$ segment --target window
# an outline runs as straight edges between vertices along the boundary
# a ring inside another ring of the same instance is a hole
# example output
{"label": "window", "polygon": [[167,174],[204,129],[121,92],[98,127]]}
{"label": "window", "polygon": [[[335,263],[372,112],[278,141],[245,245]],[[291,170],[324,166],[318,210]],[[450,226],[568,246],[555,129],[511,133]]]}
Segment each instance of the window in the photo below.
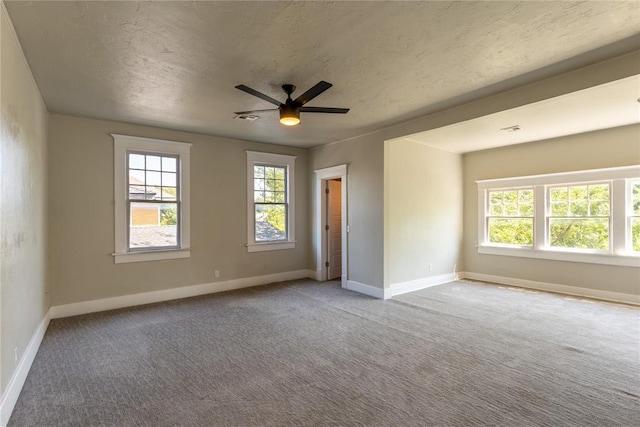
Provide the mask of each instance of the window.
{"label": "window", "polygon": [[627,167],[478,181],[478,252],[484,254],[513,256],[640,267],[640,172],[640,166]]}
{"label": "window", "polygon": [[610,247],[609,231],[610,227],[610,185],[606,183],[596,183],[598,184],[549,187],[550,210],[547,215],[548,221],[549,245],[553,248],[587,249],[608,251]]}
{"label": "window", "polygon": [[488,240],[490,243],[523,246],[533,246],[534,204],[534,196],[532,187],[525,189],[517,189],[490,191],[488,195],[489,201],[489,212],[487,216]]}
{"label": "window", "polygon": [[283,249],[290,249],[295,247],[294,227],[294,175],[295,157],[275,154],[247,151],[248,206],[248,241],[247,246],[249,252]]}
{"label": "window", "polygon": [[631,203],[630,210],[631,212],[629,216],[628,227],[630,234],[628,238],[630,250],[636,252],[640,252],[640,180],[630,182],[631,193],[629,196]]}
{"label": "window", "polygon": [[189,162],[190,144],[121,135],[112,135],[114,139],[115,227],[115,263],[121,263],[181,258],[189,257]]}

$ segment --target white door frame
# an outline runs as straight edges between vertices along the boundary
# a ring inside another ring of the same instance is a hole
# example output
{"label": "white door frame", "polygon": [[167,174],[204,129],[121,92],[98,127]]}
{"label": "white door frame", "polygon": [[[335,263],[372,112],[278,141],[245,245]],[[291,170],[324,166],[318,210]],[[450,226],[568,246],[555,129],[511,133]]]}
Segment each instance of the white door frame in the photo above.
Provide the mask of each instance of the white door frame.
{"label": "white door frame", "polygon": [[327,281],[327,270],[325,266],[327,259],[327,242],[324,234],[327,221],[327,203],[323,185],[325,181],[332,179],[341,179],[341,216],[342,238],[342,265],[341,286],[346,289],[348,276],[348,237],[347,202],[347,165],[344,164],[314,171],[316,175],[316,213],[315,217],[320,220],[316,225],[316,245],[314,249],[316,254],[316,279],[320,281]]}

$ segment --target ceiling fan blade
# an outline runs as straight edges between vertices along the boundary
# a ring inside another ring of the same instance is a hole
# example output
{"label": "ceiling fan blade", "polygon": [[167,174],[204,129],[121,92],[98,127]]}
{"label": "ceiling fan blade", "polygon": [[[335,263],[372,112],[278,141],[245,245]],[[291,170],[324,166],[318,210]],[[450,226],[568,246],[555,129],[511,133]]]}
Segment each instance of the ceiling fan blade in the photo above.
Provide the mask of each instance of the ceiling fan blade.
{"label": "ceiling fan blade", "polygon": [[341,108],[321,107],[301,107],[300,112],[322,113],[345,114],[350,110],[347,108]]}
{"label": "ceiling fan blade", "polygon": [[243,114],[250,114],[263,112],[272,111],[278,111],[278,109],[264,109],[260,110],[255,110],[238,112],[234,112],[234,114],[238,115]]}
{"label": "ceiling fan blade", "polygon": [[321,81],[305,92],[294,100],[294,104],[302,106],[325,91],[333,86],[332,84],[325,81]]}
{"label": "ceiling fan blade", "polygon": [[264,94],[244,85],[237,85],[239,86],[235,86],[235,88],[252,95],[262,99],[275,105],[279,107],[281,104],[280,102]]}

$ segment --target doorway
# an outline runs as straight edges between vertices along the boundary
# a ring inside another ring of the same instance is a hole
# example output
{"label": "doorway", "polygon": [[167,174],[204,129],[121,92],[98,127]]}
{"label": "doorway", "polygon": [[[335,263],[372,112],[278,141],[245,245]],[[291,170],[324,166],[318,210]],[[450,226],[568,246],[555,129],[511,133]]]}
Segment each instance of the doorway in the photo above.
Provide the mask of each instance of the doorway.
{"label": "doorway", "polygon": [[326,236],[327,258],[328,262],[327,271],[327,280],[333,280],[342,276],[342,226],[341,203],[341,179],[331,179],[326,181],[326,189],[325,189],[327,209],[327,217]]}
{"label": "doorway", "polygon": [[315,195],[315,226],[314,251],[316,258],[316,280],[321,281],[332,280],[340,277],[342,287],[346,289],[348,276],[348,235],[347,212],[347,164],[337,166],[316,170]]}

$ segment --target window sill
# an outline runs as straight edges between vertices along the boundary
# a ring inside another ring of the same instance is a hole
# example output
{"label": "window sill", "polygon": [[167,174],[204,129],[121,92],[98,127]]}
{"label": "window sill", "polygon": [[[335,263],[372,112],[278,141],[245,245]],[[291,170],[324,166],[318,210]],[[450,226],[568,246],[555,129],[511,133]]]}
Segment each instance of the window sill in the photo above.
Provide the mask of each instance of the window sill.
{"label": "window sill", "polygon": [[142,251],[119,253],[113,253],[114,264],[152,261],[178,259],[190,257],[190,248],[185,249],[158,250],[150,251]]}
{"label": "window sill", "polygon": [[296,242],[294,241],[286,241],[282,242],[276,242],[254,243],[246,244],[248,252],[257,252],[277,250],[294,249]]}
{"label": "window sill", "polygon": [[618,255],[591,253],[584,253],[570,252],[562,250],[543,250],[527,248],[514,248],[498,246],[479,245],[477,248],[479,254],[519,257],[574,262],[634,267],[640,268],[640,256],[632,255]]}

